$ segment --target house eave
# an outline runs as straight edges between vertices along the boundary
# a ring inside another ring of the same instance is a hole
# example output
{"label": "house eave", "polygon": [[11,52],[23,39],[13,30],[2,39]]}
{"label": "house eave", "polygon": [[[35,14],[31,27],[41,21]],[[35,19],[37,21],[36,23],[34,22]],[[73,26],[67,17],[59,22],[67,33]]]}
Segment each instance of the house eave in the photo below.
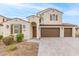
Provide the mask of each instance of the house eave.
{"label": "house eave", "polygon": [[77,27],[77,25],[69,25],[57,24],[40,24],[40,26],[68,26]]}

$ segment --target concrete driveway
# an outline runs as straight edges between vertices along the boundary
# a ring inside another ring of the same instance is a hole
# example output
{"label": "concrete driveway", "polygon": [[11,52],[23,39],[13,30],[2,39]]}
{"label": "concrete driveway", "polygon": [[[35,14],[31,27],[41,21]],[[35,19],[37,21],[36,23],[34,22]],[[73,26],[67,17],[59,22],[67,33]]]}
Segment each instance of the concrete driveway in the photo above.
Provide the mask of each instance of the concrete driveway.
{"label": "concrete driveway", "polygon": [[44,38],[40,39],[39,47],[38,56],[79,56],[79,38]]}

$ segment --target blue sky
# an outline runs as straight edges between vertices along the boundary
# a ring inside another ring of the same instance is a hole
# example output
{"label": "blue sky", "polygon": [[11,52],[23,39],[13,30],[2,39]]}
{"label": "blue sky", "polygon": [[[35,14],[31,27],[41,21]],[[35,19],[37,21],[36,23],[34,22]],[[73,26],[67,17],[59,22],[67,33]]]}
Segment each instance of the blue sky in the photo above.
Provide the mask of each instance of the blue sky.
{"label": "blue sky", "polygon": [[27,17],[31,15],[35,14],[40,11],[47,8],[54,8],[64,12],[63,17],[63,22],[65,23],[69,23],[78,24],[79,26],[79,4],[75,3],[29,3],[31,4],[27,3],[26,4],[24,3],[18,3],[20,4],[14,3],[16,4],[0,4],[0,15],[1,15],[12,18],[14,17],[18,17],[26,20],[26,16]]}

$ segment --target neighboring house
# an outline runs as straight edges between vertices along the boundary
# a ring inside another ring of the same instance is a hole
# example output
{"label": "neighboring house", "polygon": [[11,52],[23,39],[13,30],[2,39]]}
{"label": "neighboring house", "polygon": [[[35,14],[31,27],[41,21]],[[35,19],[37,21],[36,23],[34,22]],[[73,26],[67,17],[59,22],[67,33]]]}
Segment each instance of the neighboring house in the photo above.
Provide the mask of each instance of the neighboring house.
{"label": "neighboring house", "polygon": [[26,39],[35,38],[50,37],[75,37],[76,35],[75,36],[76,32],[76,29],[77,25],[66,23],[62,23],[62,18],[63,12],[57,10],[55,9],[50,8],[43,10],[39,12],[35,15],[30,16],[28,17],[28,21],[23,20],[18,18],[14,18],[12,19],[2,16],[0,16],[0,21],[1,25],[0,26],[0,31],[1,29],[0,34],[2,34],[4,36],[10,35],[11,34],[16,35],[16,34],[21,32],[22,33],[24,34],[24,38]]}

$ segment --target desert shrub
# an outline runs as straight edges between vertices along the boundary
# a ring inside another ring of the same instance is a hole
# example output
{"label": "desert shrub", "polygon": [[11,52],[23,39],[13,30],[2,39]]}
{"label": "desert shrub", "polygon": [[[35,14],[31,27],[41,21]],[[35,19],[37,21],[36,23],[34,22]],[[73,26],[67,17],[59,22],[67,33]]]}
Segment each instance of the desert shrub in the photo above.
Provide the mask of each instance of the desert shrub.
{"label": "desert shrub", "polygon": [[3,42],[6,46],[7,45],[13,44],[14,40],[14,37],[11,35],[3,38]]}
{"label": "desert shrub", "polygon": [[20,33],[19,32],[16,36],[16,41],[19,42],[23,41],[24,37],[24,34]]}
{"label": "desert shrub", "polygon": [[9,45],[6,47],[7,52],[8,51],[12,51],[17,49],[17,46],[13,44]]}
{"label": "desert shrub", "polygon": [[2,41],[3,35],[0,35],[0,41]]}

